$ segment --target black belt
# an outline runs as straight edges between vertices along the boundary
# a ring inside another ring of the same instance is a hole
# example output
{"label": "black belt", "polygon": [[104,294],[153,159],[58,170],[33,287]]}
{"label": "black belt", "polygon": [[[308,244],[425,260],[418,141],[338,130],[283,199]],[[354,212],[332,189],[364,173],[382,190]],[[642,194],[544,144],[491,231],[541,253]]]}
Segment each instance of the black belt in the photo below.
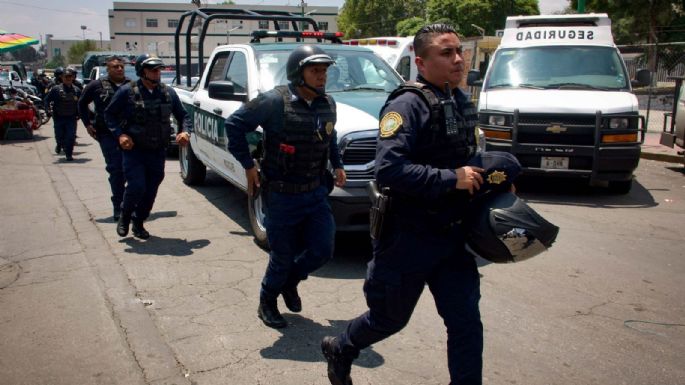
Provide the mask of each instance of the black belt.
{"label": "black belt", "polygon": [[267,189],[271,191],[282,193],[301,193],[308,192],[312,191],[321,185],[321,181],[317,177],[317,179],[310,182],[302,184],[298,183],[294,183],[279,181],[267,181]]}

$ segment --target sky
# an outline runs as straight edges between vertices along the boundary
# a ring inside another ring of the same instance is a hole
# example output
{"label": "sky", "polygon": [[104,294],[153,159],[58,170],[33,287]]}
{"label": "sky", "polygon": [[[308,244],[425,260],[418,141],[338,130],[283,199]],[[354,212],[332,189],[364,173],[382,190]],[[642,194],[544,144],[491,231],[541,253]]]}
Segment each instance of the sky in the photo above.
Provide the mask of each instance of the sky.
{"label": "sky", "polygon": [[[44,40],[46,34],[52,34],[54,39],[81,39],[84,32],[87,39],[99,40],[101,32],[103,40],[109,40],[108,9],[112,8],[113,0],[0,0],[0,8],[2,12],[0,18],[0,29],[10,32],[19,33]],[[569,0],[539,0],[540,9],[542,14],[550,13],[564,9],[568,4]],[[233,0],[239,4],[282,5],[299,5],[301,0]],[[307,0],[308,6],[342,6],[345,0]],[[189,3],[189,0],[138,0],[143,2]],[[205,3],[215,4],[221,1],[213,0],[201,0]],[[84,31],[81,28],[82,24],[88,28]]]}

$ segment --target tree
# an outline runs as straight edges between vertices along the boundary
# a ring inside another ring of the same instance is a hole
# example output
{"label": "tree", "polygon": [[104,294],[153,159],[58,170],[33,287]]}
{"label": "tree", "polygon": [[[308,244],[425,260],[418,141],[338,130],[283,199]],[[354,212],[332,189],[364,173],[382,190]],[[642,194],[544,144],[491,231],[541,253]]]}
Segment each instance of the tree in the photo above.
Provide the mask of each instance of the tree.
{"label": "tree", "polygon": [[61,55],[57,55],[52,58],[45,66],[47,68],[56,68],[61,66],[65,66],[65,60],[63,56]]}
{"label": "tree", "polygon": [[98,49],[96,43],[92,40],[87,39],[76,43],[71,46],[68,51],[67,55],[69,63],[75,63],[73,64],[82,63],[85,56],[86,52],[91,51],[97,51]]}
{"label": "tree", "polygon": [[416,16],[411,18],[401,21],[396,24],[396,31],[398,36],[414,36],[423,26],[427,24],[426,19]]}
{"label": "tree", "polygon": [[390,2],[383,0],[346,0],[342,8],[337,21],[339,30],[344,33],[346,38],[351,38],[375,36],[393,36],[397,34],[397,23],[418,15],[424,15],[425,5],[427,0],[416,0],[394,1]]}
{"label": "tree", "polygon": [[37,51],[33,48],[28,46],[11,52],[12,59],[28,63],[36,61],[38,58]]}
{"label": "tree", "polygon": [[503,29],[507,15],[539,15],[539,8],[536,0],[428,0],[427,9],[429,22],[436,22],[447,19],[462,34],[466,36],[476,36],[482,33],[471,24],[475,24],[484,29],[486,35],[493,35],[497,29]]}

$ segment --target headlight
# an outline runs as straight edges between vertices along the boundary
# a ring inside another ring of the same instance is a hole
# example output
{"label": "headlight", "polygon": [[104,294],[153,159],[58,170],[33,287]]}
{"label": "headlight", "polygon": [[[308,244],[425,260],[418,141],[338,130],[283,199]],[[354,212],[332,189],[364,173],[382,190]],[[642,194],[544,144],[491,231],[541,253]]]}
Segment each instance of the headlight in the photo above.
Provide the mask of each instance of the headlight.
{"label": "headlight", "polygon": [[627,129],[629,125],[629,121],[628,118],[611,118],[609,121],[609,128],[612,129]]}
{"label": "headlight", "polygon": [[503,126],[505,125],[506,121],[506,117],[502,115],[490,115],[488,118],[488,124],[492,125]]}

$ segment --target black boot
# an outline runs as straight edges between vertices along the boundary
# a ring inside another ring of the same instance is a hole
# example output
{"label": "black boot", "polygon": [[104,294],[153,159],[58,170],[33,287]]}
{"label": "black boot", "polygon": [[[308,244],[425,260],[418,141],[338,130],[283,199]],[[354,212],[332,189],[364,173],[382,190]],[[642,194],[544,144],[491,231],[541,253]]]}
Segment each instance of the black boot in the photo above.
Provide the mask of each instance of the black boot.
{"label": "black boot", "polygon": [[135,237],[142,239],[148,239],[150,236],[149,232],[144,228],[143,224],[143,220],[133,219],[132,226],[132,232]]}
{"label": "black boot", "polygon": [[60,144],[56,144],[55,148],[55,152],[56,154],[60,154],[62,149],[62,148]]}
{"label": "black boot", "polygon": [[117,226],[117,234],[122,237],[124,237],[128,235],[130,223],[131,221],[131,214],[129,213],[122,213],[118,221]]}
{"label": "black boot", "polygon": [[353,347],[346,346],[340,347],[336,338],[329,336],[327,336],[322,339],[321,346],[322,352],[328,363],[327,373],[329,380],[332,385],[354,385],[350,376],[352,361],[359,356],[359,351]]}
{"label": "black boot", "polygon": [[293,286],[287,287],[282,290],[282,295],[287,308],[292,312],[299,313],[302,309],[302,303],[297,289],[297,285]]}
{"label": "black boot", "polygon": [[287,322],[281,315],[278,309],[276,299],[272,300],[260,300],[258,311],[258,317],[263,321],[266,326],[274,328],[283,328],[287,326]]}
{"label": "black boot", "polygon": [[116,206],[113,209],[113,219],[114,221],[118,221],[121,216],[121,212],[122,212],[120,207]]}

